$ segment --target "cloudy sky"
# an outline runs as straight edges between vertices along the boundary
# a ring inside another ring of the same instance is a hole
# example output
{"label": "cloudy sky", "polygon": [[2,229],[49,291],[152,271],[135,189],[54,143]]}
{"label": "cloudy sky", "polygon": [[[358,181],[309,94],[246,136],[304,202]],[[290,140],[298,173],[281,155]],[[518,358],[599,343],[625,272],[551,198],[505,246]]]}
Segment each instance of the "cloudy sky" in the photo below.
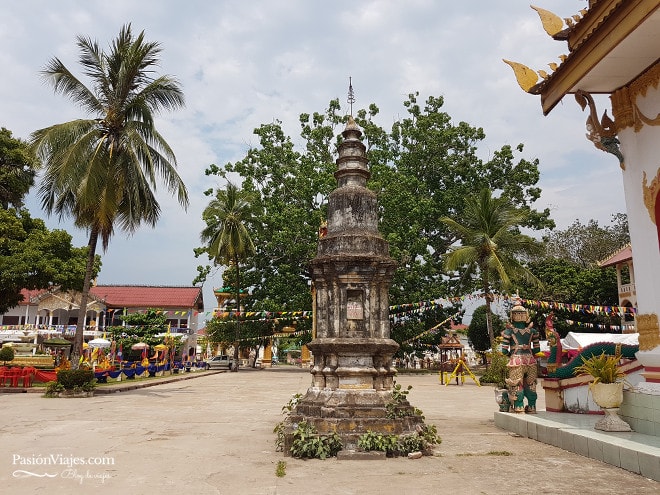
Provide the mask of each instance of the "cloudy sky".
{"label": "cloudy sky", "polygon": [[[103,268],[98,281],[102,284],[190,285],[200,261],[192,256],[202,228],[201,213],[208,199],[201,192],[219,183],[204,176],[204,168],[213,163],[220,165],[242,158],[249,147],[257,143],[252,129],[278,119],[297,143],[299,113],[323,111],[331,99],[338,97],[345,107],[348,79],[352,77],[357,109],[375,103],[380,109],[379,123],[387,128],[406,113],[402,104],[409,93],[419,91],[421,102],[431,95],[445,97],[445,109],[456,122],[463,121],[484,128],[487,138],[479,150],[484,159],[503,145],[524,143],[526,158],[540,158],[542,197],[536,207],[550,207],[559,228],[565,228],[576,219],[608,225],[613,213],[625,211],[620,170],[616,158],[595,149],[585,137],[585,115],[572,97],[566,97],[547,118],[542,115],[539,98],[522,92],[504,58],[549,71],[548,64],[567,52],[566,43],[554,41],[543,31],[537,13],[529,7],[530,0],[466,0],[458,2],[431,0],[324,1],[320,0],[186,0],[115,0],[111,2],[60,0],[26,0],[0,4],[0,96],[0,124],[24,140],[36,129],[85,116],[76,106],[44,84],[38,73],[54,55],[79,75],[76,35],[90,36],[106,48],[124,23],[132,23],[134,31],[145,30],[147,39],[163,44],[161,72],[178,77],[186,96],[186,109],[159,117],[156,125],[178,155],[179,171],[189,190],[192,204],[185,212],[169,196],[161,195],[162,218],[155,230],[145,227],[129,238],[118,232],[103,257]],[[567,18],[586,6],[586,0],[543,0],[534,3]],[[47,220],[49,228],[65,228],[73,235],[75,245],[86,245],[87,234],[53,218]],[[207,311],[214,307],[213,287],[222,284],[219,276],[206,282],[204,297]],[[33,216],[46,217],[33,197],[28,204]],[[597,100],[601,114],[609,100],[603,97]]]}

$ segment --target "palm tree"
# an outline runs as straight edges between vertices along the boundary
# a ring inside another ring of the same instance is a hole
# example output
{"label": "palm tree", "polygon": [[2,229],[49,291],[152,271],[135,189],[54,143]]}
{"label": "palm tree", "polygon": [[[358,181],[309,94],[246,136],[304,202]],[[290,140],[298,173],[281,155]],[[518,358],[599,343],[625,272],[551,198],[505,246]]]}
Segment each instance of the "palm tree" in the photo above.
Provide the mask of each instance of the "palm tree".
{"label": "palm tree", "polygon": [[250,256],[255,254],[255,248],[246,224],[252,219],[254,204],[253,195],[228,182],[226,189],[217,189],[215,198],[211,200],[203,212],[202,216],[207,225],[200,234],[201,242],[207,243],[206,251],[215,264],[224,264],[233,266],[235,270],[236,312],[234,355],[232,371],[238,371],[240,328],[240,263]]}
{"label": "palm tree", "polygon": [[492,321],[491,304],[493,300],[492,285],[499,282],[503,288],[510,288],[514,280],[525,279],[535,284],[540,284],[539,280],[520,262],[520,256],[537,254],[542,248],[542,244],[530,237],[520,233],[518,229],[525,221],[527,217],[525,212],[515,207],[510,201],[503,197],[495,198],[490,190],[485,188],[477,195],[467,198],[464,212],[460,223],[452,218],[445,217],[440,220],[461,240],[461,245],[454,248],[445,256],[445,269],[452,271],[465,267],[465,276],[470,277],[477,274],[480,279],[486,302],[486,317],[489,340],[493,349],[495,344]]}
{"label": "palm tree", "polygon": [[97,243],[100,235],[105,252],[116,226],[130,235],[144,222],[154,227],[160,215],[160,207],[154,193],[159,178],[185,209],[188,205],[188,195],[185,185],[176,171],[176,159],[171,148],[155,128],[154,115],[163,109],[172,110],[183,106],[184,98],[178,82],[170,76],[155,76],[153,67],[159,64],[159,43],[145,41],[143,32],[134,37],[129,23],[123,27],[107,52],[101,49],[96,41],[83,37],[77,38],[83,74],[90,79],[91,85],[87,86],[72,74],[58,58],[51,59],[42,72],[46,81],[53,85],[54,91],[68,97],[88,113],[90,117],[53,125],[32,133],[30,143],[43,165],[43,177],[38,192],[42,206],[48,214],[72,217],[76,226],[89,231],[87,268],[84,280],[74,343],[74,354],[80,355],[82,351],[83,329]]}

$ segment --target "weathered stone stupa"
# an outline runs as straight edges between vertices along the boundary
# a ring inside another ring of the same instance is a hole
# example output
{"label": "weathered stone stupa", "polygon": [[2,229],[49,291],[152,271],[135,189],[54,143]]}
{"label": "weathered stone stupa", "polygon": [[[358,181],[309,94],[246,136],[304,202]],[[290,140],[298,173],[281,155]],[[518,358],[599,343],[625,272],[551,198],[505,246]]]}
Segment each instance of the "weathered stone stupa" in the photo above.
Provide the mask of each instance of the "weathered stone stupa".
{"label": "weathered stone stupa", "polygon": [[345,449],[354,447],[358,437],[369,430],[376,433],[400,435],[413,432],[423,421],[406,400],[397,403],[394,415],[391,402],[396,370],[392,366],[392,359],[399,346],[390,337],[388,292],[396,265],[390,257],[388,244],[378,232],[378,208],[376,194],[366,187],[370,174],[367,164],[366,149],[360,139],[362,132],[350,116],[340,145],[335,175],[339,186],[329,195],[327,233],[319,242],[317,256],[311,261],[311,275],[315,291],[316,336],[308,345],[314,356],[311,386],[289,416],[292,425],[304,419],[315,426],[319,434],[335,432],[341,436]]}

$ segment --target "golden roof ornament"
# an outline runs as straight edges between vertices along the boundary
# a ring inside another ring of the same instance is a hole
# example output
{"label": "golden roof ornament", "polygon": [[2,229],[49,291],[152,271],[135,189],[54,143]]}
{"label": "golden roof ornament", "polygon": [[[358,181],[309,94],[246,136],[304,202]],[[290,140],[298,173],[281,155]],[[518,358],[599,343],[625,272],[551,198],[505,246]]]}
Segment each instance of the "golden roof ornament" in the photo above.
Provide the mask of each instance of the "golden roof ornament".
{"label": "golden roof ornament", "polygon": [[557,15],[547,10],[531,5],[533,6],[529,6],[538,13],[542,23],[543,27],[547,34],[553,37],[558,33],[564,28],[564,23],[562,19]]}
{"label": "golden roof ornament", "polygon": [[537,73],[532,69],[520,63],[504,59],[502,60],[512,68],[517,81],[519,85],[525,92],[530,93],[533,87],[537,84],[539,77]]}

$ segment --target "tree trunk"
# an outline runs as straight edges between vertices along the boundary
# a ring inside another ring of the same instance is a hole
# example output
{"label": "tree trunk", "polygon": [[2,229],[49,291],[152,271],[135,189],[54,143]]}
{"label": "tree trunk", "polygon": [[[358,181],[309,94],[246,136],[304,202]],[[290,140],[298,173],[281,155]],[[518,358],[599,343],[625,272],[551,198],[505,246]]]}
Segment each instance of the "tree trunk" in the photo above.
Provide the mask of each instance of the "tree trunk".
{"label": "tree trunk", "polygon": [[493,327],[492,320],[492,311],[491,309],[492,295],[490,292],[489,282],[487,272],[482,269],[483,273],[483,286],[484,294],[486,305],[486,319],[488,335],[490,343],[491,350],[495,350],[495,340]]}
{"label": "tree trunk", "polygon": [[236,269],[236,312],[235,338],[234,351],[233,362],[231,372],[238,372],[239,366],[239,350],[240,328],[240,272],[239,268],[238,259],[233,259]]}
{"label": "tree trunk", "polygon": [[71,357],[71,364],[74,369],[78,368],[79,359],[82,354],[84,326],[87,312],[87,305],[91,283],[92,274],[94,266],[96,248],[98,237],[98,230],[95,226],[91,228],[88,246],[88,255],[85,274],[82,291],[74,341],[73,355]]}

